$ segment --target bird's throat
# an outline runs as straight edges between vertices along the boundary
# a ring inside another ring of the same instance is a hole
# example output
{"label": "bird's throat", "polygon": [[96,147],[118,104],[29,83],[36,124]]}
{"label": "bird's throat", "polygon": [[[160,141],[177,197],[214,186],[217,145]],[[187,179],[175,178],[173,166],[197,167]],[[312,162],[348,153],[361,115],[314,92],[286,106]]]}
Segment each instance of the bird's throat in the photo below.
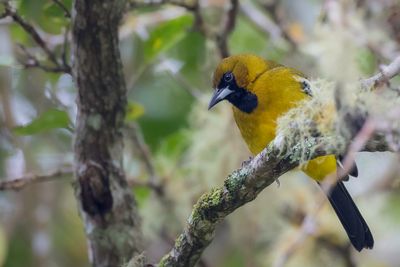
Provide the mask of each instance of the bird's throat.
{"label": "bird's throat", "polygon": [[258,100],[256,95],[243,88],[236,88],[234,93],[230,95],[227,99],[227,100],[237,108],[243,112],[247,113],[251,113],[256,108],[258,104]]}

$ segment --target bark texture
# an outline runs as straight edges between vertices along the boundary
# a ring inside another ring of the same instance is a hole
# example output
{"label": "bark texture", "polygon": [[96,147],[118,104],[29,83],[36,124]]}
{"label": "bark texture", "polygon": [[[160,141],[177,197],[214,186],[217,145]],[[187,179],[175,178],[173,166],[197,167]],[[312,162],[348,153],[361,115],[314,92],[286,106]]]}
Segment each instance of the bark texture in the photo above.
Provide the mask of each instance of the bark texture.
{"label": "bark texture", "polygon": [[140,222],[135,202],[126,181],[122,163],[122,150],[123,146],[122,129],[126,104],[126,87],[122,71],[122,65],[119,51],[118,28],[126,2],[122,0],[107,1],[103,0],[74,0],[72,18],[73,40],[72,44],[73,64],[73,74],[78,92],[77,102],[78,110],[75,143],[75,167],[76,183],[75,190],[81,214],[84,221],[89,250],[89,255],[92,265],[98,267],[120,266],[141,251]]}

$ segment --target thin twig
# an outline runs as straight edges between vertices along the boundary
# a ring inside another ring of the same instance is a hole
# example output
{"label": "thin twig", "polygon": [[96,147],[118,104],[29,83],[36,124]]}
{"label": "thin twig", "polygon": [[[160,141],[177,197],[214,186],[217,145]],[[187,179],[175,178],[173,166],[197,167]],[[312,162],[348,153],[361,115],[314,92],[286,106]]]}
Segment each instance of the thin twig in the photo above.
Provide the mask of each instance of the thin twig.
{"label": "thin twig", "polygon": [[377,87],[385,83],[389,80],[400,73],[400,56],[399,56],[393,60],[389,65],[382,67],[381,71],[377,74],[369,78],[362,81],[362,84],[364,88],[368,89],[372,87]]}
{"label": "thin twig", "polygon": [[37,31],[34,26],[33,26],[26,21],[15,11],[13,9],[10,4],[7,2],[3,4],[5,8],[5,14],[13,19],[13,21],[20,25],[27,34],[30,35],[35,42],[44,52],[47,56],[50,61],[55,65],[51,66],[44,65],[34,56],[28,53],[26,49],[20,45],[25,53],[30,58],[30,62],[22,63],[25,68],[29,68],[36,67],[48,72],[58,72],[71,73],[71,69],[69,65],[64,60],[62,65],[58,61],[55,53],[48,47],[46,43]]}
{"label": "thin twig", "polygon": [[71,14],[67,7],[60,1],[58,0],[53,0],[53,2],[57,5],[63,10],[65,17],[70,18],[71,18]]}
{"label": "thin twig", "polygon": [[160,6],[165,4],[169,4],[181,7],[186,9],[189,11],[194,11],[196,8],[196,3],[192,5],[185,2],[186,1],[172,0],[161,0],[157,1],[130,1],[129,4],[129,8],[133,9],[137,8],[153,6]]}
{"label": "thin twig", "polygon": [[140,129],[137,124],[132,124],[125,127],[128,129],[128,133],[135,146],[138,150],[140,156],[145,166],[147,172],[149,176],[147,183],[146,181],[147,186],[153,189],[157,196],[164,200],[165,200],[165,204],[170,201],[166,197],[164,192],[165,190],[162,181],[161,177],[157,175],[156,168],[154,165],[154,161],[152,156],[150,150],[145,142]]}
{"label": "thin twig", "polygon": [[216,37],[216,41],[219,53],[221,58],[224,58],[229,56],[228,42],[229,33],[230,34],[234,28],[236,23],[236,19],[238,10],[239,2],[238,0],[231,0],[229,8],[225,15],[225,21],[221,31]]}
{"label": "thin twig", "polygon": [[153,165],[153,161],[151,157],[150,151],[146,144],[145,143],[142,135],[140,131],[139,130],[138,125],[134,124],[133,124],[128,127],[130,131],[130,135],[134,144],[138,150],[148,173],[149,175],[149,181],[153,181],[157,179],[156,175],[155,166]]}
{"label": "thin twig", "polygon": [[65,27],[64,38],[63,44],[61,57],[63,65],[68,67],[69,70],[68,73],[71,73],[71,69],[67,61],[67,53],[68,37],[70,29],[70,25],[68,25]]}
{"label": "thin twig", "polygon": [[57,180],[66,176],[72,176],[73,174],[72,168],[63,168],[65,169],[60,169],[48,174],[43,175],[27,174],[21,177],[15,179],[7,180],[3,179],[0,183],[0,191],[10,190],[17,191],[21,190],[27,186],[33,184],[41,183],[44,182]]}
{"label": "thin twig", "polygon": [[[47,174],[26,174],[21,177],[12,179],[4,178],[0,180],[0,191],[5,191],[9,190],[14,191],[19,191],[30,185],[51,181],[58,181],[62,178],[73,178],[73,171],[71,167],[65,167]],[[160,191],[159,185],[154,184],[150,182],[142,181],[134,177],[127,177],[127,181],[128,185],[133,187],[138,186],[143,187],[147,187],[155,191]]]}
{"label": "thin twig", "polygon": [[29,59],[25,62],[19,60],[19,63],[25,68],[38,68],[43,70],[47,72],[62,73],[70,73],[70,69],[65,66],[61,66],[59,65],[55,66],[51,66],[45,65],[38,60],[35,56],[31,54],[27,48],[21,44],[16,43],[18,44],[17,45],[26,56]]}
{"label": "thin twig", "polygon": [[297,47],[297,43],[296,42],[291,36],[288,31],[288,27],[285,24],[286,21],[282,19],[282,15],[279,9],[280,8],[279,3],[281,2],[277,1],[272,1],[274,2],[265,3],[263,6],[270,16],[273,24],[274,22],[279,28],[281,32],[281,37],[285,40],[290,44],[291,44],[292,48],[296,48]]}
{"label": "thin twig", "polygon": [[39,34],[33,26],[26,21],[16,12],[12,9],[9,3],[5,3],[4,5],[5,7],[5,11],[8,15],[12,17],[14,21],[22,27],[42,49],[47,55],[50,60],[56,65],[58,65],[57,57],[55,55],[52,50],[50,50],[46,43]]}

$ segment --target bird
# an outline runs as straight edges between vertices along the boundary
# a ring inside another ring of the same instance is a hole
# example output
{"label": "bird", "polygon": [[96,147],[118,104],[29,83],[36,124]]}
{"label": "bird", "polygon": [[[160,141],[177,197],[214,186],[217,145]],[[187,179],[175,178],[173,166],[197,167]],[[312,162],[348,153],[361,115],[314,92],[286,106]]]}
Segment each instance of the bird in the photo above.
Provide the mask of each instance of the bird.
{"label": "bird", "polygon": [[[209,103],[208,110],[224,100],[231,103],[235,121],[247,146],[253,155],[260,153],[276,136],[277,120],[291,109],[296,107],[302,101],[312,97],[312,93],[310,83],[300,71],[251,54],[238,54],[222,59],[214,71],[213,80],[214,93]],[[351,243],[356,250],[360,251],[365,248],[372,249],[374,244],[374,239],[367,224],[346,188],[342,179],[337,182],[327,195],[328,199],[337,215]],[[320,184],[327,175],[337,172],[337,168],[341,166],[338,158],[334,155],[326,155],[308,161],[302,169],[306,174]],[[349,174],[353,176],[358,176],[357,168],[353,167]]]}

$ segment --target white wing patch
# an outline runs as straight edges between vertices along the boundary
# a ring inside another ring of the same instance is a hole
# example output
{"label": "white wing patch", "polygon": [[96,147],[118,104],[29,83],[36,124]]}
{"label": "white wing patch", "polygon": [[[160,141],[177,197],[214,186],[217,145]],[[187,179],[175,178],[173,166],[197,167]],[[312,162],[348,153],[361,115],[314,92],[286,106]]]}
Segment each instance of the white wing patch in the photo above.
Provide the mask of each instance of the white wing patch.
{"label": "white wing patch", "polygon": [[294,75],[293,78],[301,84],[302,89],[304,93],[310,96],[314,95],[313,94],[311,88],[310,81],[303,77],[296,75]]}

